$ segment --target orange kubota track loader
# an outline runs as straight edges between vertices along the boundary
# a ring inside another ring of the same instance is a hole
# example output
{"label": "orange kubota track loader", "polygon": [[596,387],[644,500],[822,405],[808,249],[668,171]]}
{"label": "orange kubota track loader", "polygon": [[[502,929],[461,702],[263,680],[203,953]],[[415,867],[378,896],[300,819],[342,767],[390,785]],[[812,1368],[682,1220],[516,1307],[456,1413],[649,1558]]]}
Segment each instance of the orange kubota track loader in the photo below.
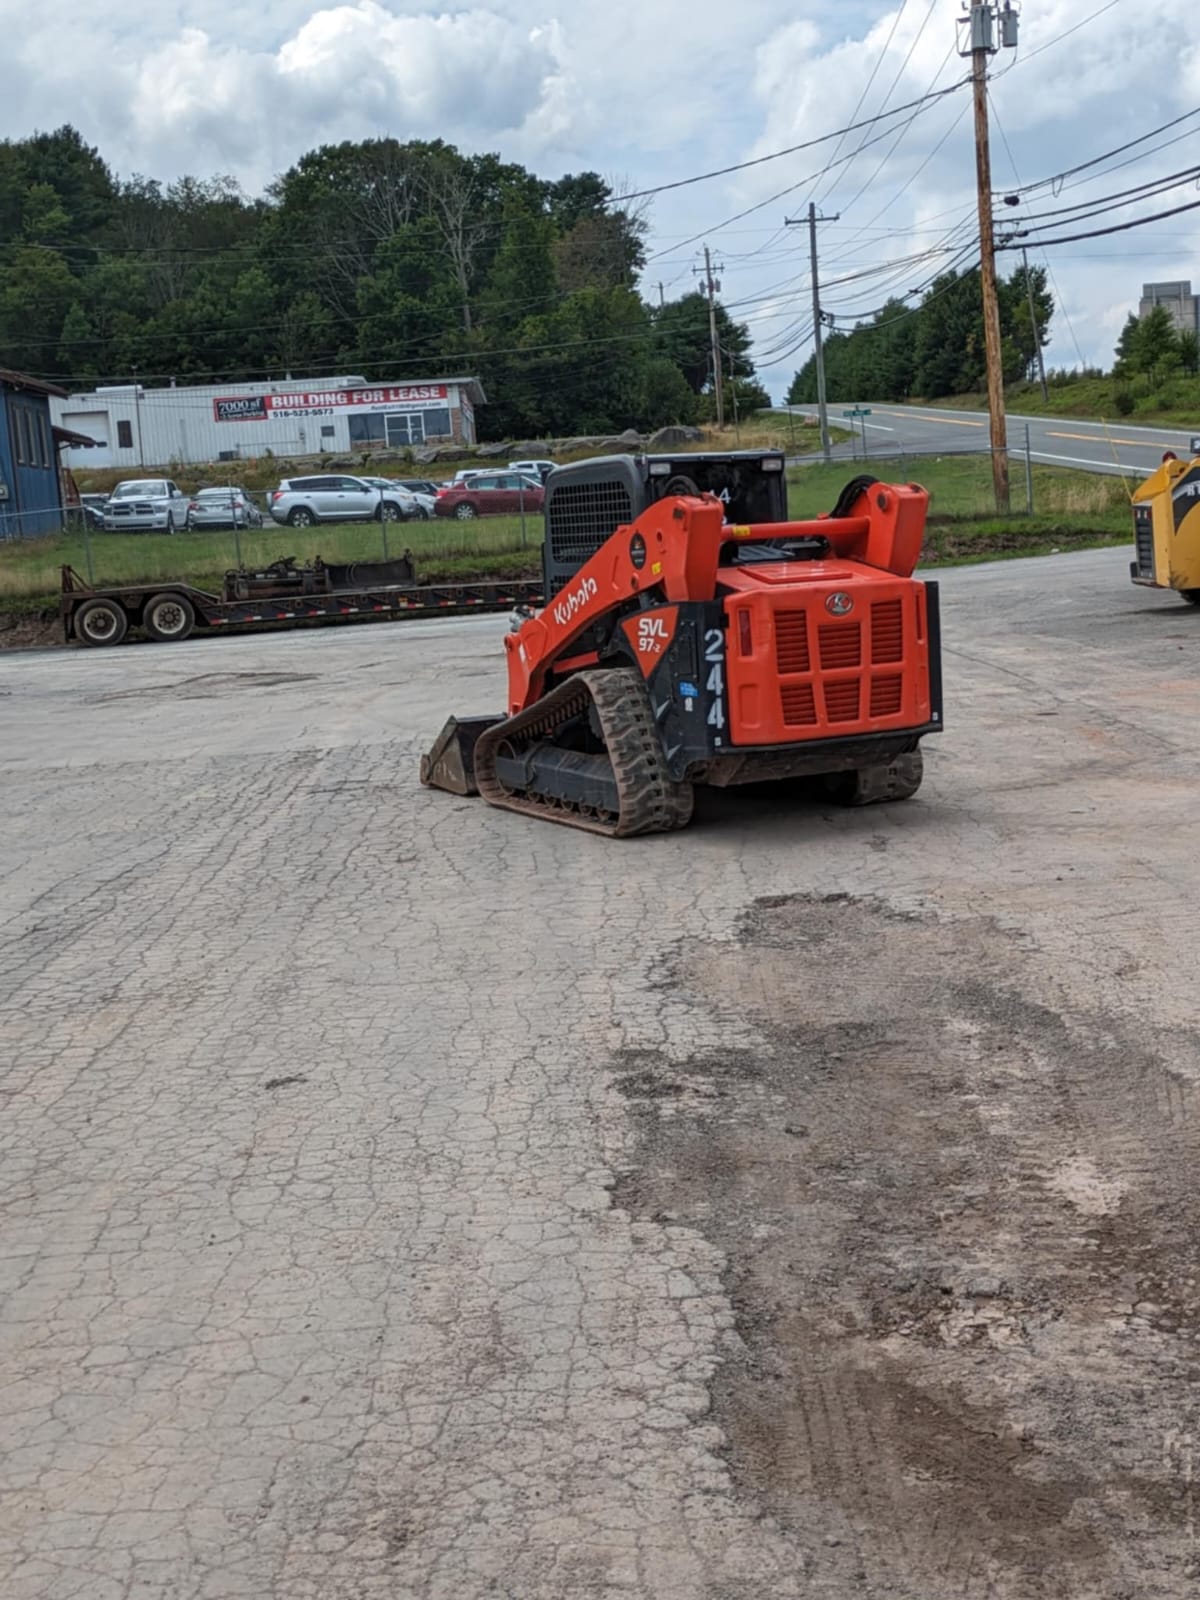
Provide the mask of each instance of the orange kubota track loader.
{"label": "orange kubota track loader", "polygon": [[[479,793],[493,805],[617,837],[685,827],[697,782],[718,786],[804,776],[822,777],[832,799],[852,805],[909,798],[922,781],[920,739],[942,727],[939,618],[936,585],[912,578],[924,531],[928,495],[916,485],[884,485],[864,476],[847,485],[833,513],[808,521],[786,521],[782,457],[747,452],[721,457],[681,457],[664,472],[653,459],[613,458],[558,470],[547,483],[546,606],[507,635],[508,703],[505,715],[449,721],[420,766],[422,783],[461,794]],[[739,510],[764,517],[762,521],[729,521]]]}

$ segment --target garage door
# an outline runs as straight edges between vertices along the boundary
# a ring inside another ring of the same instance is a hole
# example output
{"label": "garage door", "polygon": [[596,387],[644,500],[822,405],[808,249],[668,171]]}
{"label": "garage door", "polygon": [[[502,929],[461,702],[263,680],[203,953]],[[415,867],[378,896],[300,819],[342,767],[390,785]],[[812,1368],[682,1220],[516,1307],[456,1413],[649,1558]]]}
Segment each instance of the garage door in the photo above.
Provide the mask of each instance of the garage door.
{"label": "garage door", "polygon": [[113,464],[112,443],[112,425],[107,411],[91,411],[87,412],[64,412],[60,422],[61,426],[97,441],[96,448],[69,448],[64,453],[66,464],[73,468],[99,467]]}

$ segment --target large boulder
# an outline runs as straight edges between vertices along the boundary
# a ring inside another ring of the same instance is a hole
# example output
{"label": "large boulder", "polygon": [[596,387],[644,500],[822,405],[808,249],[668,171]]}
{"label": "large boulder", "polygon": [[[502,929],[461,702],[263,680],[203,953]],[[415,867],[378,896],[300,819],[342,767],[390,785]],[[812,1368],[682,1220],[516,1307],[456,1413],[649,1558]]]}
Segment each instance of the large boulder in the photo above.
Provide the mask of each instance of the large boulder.
{"label": "large boulder", "polygon": [[698,428],[685,425],[668,425],[660,429],[648,438],[646,445],[648,451],[657,452],[702,442],[704,438],[703,432]]}
{"label": "large boulder", "polygon": [[475,445],[475,454],[482,459],[492,459],[508,455],[511,447],[508,441],[490,441]]}

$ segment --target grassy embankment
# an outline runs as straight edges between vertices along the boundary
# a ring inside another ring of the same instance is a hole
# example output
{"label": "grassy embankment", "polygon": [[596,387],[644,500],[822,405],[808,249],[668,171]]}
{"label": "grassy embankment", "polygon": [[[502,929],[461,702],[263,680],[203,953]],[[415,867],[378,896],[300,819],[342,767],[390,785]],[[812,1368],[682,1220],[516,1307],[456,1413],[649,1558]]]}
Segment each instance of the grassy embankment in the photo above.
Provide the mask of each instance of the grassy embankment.
{"label": "grassy embankment", "polygon": [[[1075,382],[1050,385],[1047,401],[1043,401],[1039,385],[1022,383],[1006,390],[1006,407],[1016,414],[1105,421],[1116,435],[1122,426],[1162,426],[1200,433],[1200,378],[1172,377],[1153,389],[1137,380],[1120,382],[1110,376],[1082,378]],[[975,393],[910,404],[987,412],[986,394]],[[1130,393],[1134,409],[1123,417],[1118,410],[1115,397],[1118,389]]]}
{"label": "grassy embankment", "polygon": [[[1034,468],[1035,514],[999,519],[992,513],[990,467],[986,457],[949,458],[899,464],[871,461],[875,476],[916,476],[932,494],[924,563],[931,565],[1129,542],[1129,509],[1121,480],[1041,466]],[[538,572],[541,518],[528,517],[524,548],[519,517],[493,517],[469,522],[434,520],[390,527],[387,540],[392,554],[411,547],[421,576],[433,581],[464,581],[476,577],[515,577]],[[219,589],[223,572],[236,564],[233,535],[226,531],[173,536],[92,534],[91,544],[96,586],[182,579],[205,589]],[[81,533],[0,545],[0,612],[28,614],[55,607],[60,565],[67,562],[86,575],[86,550]],[[377,524],[330,526],[304,531],[268,525],[240,535],[244,563],[258,567],[287,554],[304,561],[319,553],[330,562],[383,557],[382,532]],[[854,469],[851,465],[811,463],[789,469],[791,513],[804,518],[829,509]],[[1024,482],[1019,475],[1013,482],[1013,506],[1023,506]]]}

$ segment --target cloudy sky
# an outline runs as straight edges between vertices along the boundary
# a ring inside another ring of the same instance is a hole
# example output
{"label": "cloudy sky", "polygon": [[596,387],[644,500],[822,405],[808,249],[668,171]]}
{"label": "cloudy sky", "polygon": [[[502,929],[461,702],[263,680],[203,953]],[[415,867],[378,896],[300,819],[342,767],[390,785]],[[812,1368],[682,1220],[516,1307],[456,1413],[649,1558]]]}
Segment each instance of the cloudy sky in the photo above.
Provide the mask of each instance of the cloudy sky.
{"label": "cloudy sky", "polygon": [[[954,51],[958,0],[638,0],[627,8],[573,0],[492,0],[457,10],[438,0],[256,0],[59,0],[33,25],[28,0],[0,0],[7,47],[0,62],[0,136],[73,122],[122,175],[233,172],[252,193],[316,143],[363,136],[442,137],[466,150],[494,150],[547,176],[591,167],[638,190],[773,153],[955,83],[966,69]],[[975,175],[968,91],[961,89],[921,111],[726,176],[663,193],[651,200],[648,294],[683,292],[706,239],[721,261],[722,299],[753,328],[762,372],[776,395],[812,346],[806,231],[782,225],[814,199],[833,220],[821,227],[823,305],[847,320],[925,282],[971,240]],[[1104,153],[1199,105],[1192,6],[1178,0],[1024,0],[1019,48],[994,60],[994,188],[1029,186]],[[1105,362],[1143,279],[1200,278],[1200,210],[1140,230],[1058,247],[1046,254],[1058,303],[1050,363]],[[1200,114],[1099,169],[1034,192],[1010,218],[1088,202],[1200,163]],[[1074,232],[1200,200],[1194,182],[1059,232]],[[854,279],[891,260],[893,272]]]}

